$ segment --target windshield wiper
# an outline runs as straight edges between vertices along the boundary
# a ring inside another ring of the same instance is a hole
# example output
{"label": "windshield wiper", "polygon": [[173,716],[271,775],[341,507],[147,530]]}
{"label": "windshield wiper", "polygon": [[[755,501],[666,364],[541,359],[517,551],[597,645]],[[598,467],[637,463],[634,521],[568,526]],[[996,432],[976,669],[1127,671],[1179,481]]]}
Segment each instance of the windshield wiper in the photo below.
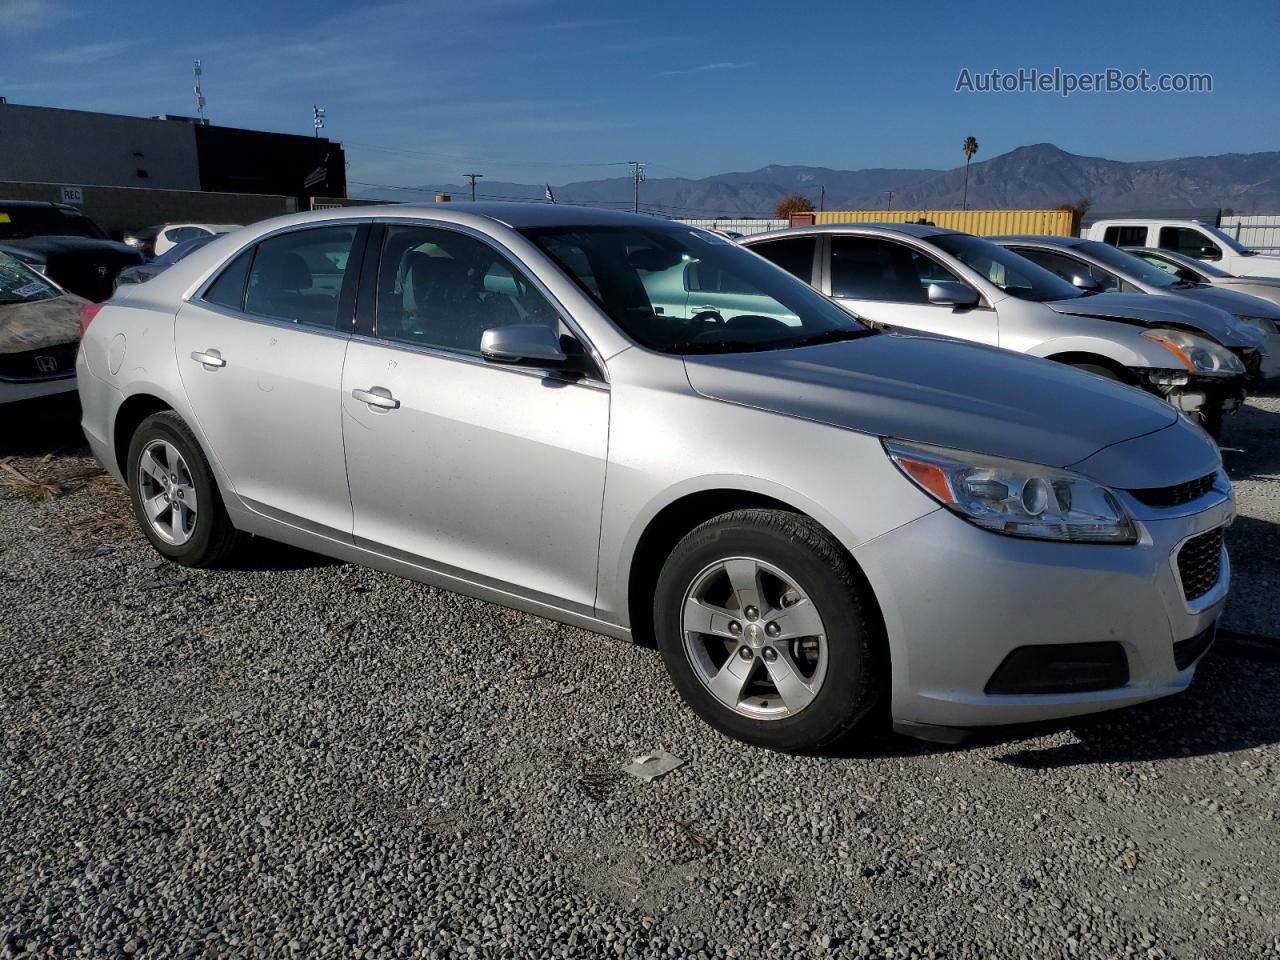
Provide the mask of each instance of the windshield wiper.
{"label": "windshield wiper", "polygon": [[869,328],[847,329],[842,328],[825,331],[799,338],[783,345],[786,348],[804,347],[852,340],[873,334],[875,330]]}

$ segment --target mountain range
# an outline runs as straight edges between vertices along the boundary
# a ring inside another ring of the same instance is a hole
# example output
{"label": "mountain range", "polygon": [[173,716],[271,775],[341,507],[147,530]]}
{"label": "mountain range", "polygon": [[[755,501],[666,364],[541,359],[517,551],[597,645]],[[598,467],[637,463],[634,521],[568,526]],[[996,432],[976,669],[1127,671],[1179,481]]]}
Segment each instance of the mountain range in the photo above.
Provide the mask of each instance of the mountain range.
{"label": "mountain range", "polygon": [[[973,162],[969,172],[968,207],[982,209],[1051,207],[1088,198],[1093,213],[1201,214],[1228,207],[1238,214],[1280,211],[1280,152],[1190,157],[1158,161],[1125,162],[1073,154],[1047,143],[1020,147],[987,160]],[[796,165],[770,165],[751,172],[725,173],[702,178],[650,178],[640,185],[641,209],[679,217],[769,217],[780,198],[797,191],[828,210],[884,209],[892,192],[892,209],[938,210],[960,208],[964,189],[964,169],[883,169],[844,170]],[[632,205],[634,184],[629,176],[568,183],[552,187],[556,201],[625,208]],[[470,187],[453,184],[427,184],[416,188],[370,189],[356,196],[409,202],[430,201],[438,191],[460,200],[469,196]],[[484,180],[477,187],[477,198],[543,201],[546,185]]]}

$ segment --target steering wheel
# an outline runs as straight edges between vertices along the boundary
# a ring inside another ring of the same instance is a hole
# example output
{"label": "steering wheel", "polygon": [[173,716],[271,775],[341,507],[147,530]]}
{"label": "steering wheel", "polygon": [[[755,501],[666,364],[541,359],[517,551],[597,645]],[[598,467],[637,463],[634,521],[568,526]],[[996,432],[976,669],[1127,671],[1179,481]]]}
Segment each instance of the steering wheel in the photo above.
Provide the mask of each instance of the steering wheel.
{"label": "steering wheel", "polygon": [[721,323],[726,323],[725,318],[716,310],[709,309],[700,311],[690,318],[690,323],[695,324],[700,322]]}

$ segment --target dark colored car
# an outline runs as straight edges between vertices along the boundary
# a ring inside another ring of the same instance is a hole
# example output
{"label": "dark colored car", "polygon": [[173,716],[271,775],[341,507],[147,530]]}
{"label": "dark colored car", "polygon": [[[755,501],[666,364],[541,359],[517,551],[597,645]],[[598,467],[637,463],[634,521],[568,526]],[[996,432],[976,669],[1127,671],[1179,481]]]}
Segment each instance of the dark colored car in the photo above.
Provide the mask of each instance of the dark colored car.
{"label": "dark colored car", "polygon": [[141,264],[124,268],[116,277],[115,285],[118,289],[121,285],[142,283],[151,279],[196,250],[197,250],[223,234],[211,234],[181,242],[159,257]]}
{"label": "dark colored car", "polygon": [[92,301],[106,300],[113,291],[115,278],[122,268],[142,263],[142,254],[126,245],[110,240],[97,225],[74,207],[49,202],[0,200],[0,250],[33,267],[66,289]]}

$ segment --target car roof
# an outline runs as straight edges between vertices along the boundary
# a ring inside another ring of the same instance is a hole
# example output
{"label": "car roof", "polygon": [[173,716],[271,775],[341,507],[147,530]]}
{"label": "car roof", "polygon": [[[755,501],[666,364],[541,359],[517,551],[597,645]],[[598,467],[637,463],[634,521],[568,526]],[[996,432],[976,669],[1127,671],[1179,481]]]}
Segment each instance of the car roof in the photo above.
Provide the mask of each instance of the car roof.
{"label": "car roof", "polygon": [[1033,243],[1043,245],[1070,248],[1093,242],[1085,238],[1068,236],[1016,234],[1018,235],[1001,235],[991,236],[986,238],[996,243]]}
{"label": "car roof", "polygon": [[255,230],[269,222],[273,226],[340,219],[422,218],[461,224],[485,220],[517,229],[564,226],[669,226],[674,229],[695,229],[679,222],[656,216],[566,204],[527,202],[478,202],[459,201],[441,203],[369,205],[326,209],[290,215],[253,224]]}
{"label": "car roof", "polygon": [[739,241],[747,245],[760,240],[803,235],[865,233],[871,234],[894,233],[920,238],[949,234],[957,234],[961,231],[924,224],[885,222],[851,222],[816,225],[796,226],[771,231],[753,234]]}

